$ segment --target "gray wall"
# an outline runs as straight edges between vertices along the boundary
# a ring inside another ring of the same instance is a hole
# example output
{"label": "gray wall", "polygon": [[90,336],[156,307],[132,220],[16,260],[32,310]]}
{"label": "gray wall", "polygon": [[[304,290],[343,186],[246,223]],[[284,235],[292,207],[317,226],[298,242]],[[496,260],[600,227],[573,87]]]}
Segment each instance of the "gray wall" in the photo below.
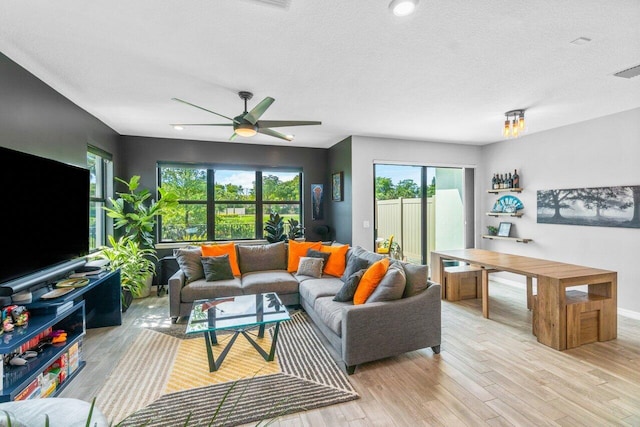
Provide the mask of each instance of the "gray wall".
{"label": "gray wall", "polygon": [[0,145],[2,146],[86,168],[86,159],[87,145],[92,144],[114,154],[114,160],[117,155],[118,134],[103,123],[73,103],[0,52]]}
{"label": "gray wall", "polygon": [[[314,226],[327,224],[327,205],[331,203],[328,188],[327,158],[328,150],[322,149],[260,145],[241,143],[213,142],[145,137],[122,136],[121,141],[121,176],[127,179],[132,175],[141,175],[141,186],[154,190],[156,186],[156,166],[159,161],[226,164],[231,165],[250,165],[258,167],[282,167],[303,168],[303,213],[306,239],[316,240],[320,237],[313,232]],[[311,183],[323,183],[325,190],[324,206],[325,220],[311,220],[311,204],[310,187]]]}
{"label": "gray wall", "polygon": [[[332,238],[338,242],[352,244],[352,183],[353,179],[352,174],[352,161],[351,136],[329,148],[328,156],[328,178],[330,182],[332,173],[343,171],[344,200],[340,202],[331,201],[329,196],[327,213],[329,213],[329,224],[332,230]],[[331,190],[329,185],[329,192]]]}
{"label": "gray wall", "polygon": [[[483,171],[478,171],[476,183],[482,194],[478,199],[479,214],[483,225],[477,229],[477,234],[483,234],[487,225],[495,225],[497,221],[483,214],[491,208],[497,196],[485,193],[493,173],[513,172],[514,168],[518,170],[524,191],[517,196],[524,204],[524,216],[510,221],[515,224],[512,231],[516,236],[534,239],[532,243],[524,244],[507,241],[490,241],[478,238],[478,246],[487,249],[618,271],[618,307],[640,313],[640,264],[637,259],[640,252],[640,229],[541,224],[536,223],[536,190],[627,185],[640,185],[640,108],[629,111],[485,146],[482,151]],[[508,279],[522,281],[522,277],[510,275]]]}

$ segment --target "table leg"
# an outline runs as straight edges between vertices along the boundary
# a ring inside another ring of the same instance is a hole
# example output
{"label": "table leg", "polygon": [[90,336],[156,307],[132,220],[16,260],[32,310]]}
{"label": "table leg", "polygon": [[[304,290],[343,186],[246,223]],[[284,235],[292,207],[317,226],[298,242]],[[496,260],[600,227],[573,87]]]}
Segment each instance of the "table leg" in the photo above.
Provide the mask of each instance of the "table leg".
{"label": "table leg", "polygon": [[483,267],[482,272],[482,309],[484,318],[489,318],[489,293],[488,289],[489,281],[489,271]]}
{"label": "table leg", "polygon": [[215,331],[212,334],[205,332],[205,344],[206,346],[209,365],[210,373],[218,370],[236,339],[241,332],[244,334],[244,331],[236,331],[233,336],[226,345],[216,361],[212,350],[212,345],[217,345],[217,340],[212,344],[212,337],[215,341]]}
{"label": "table leg", "polygon": [[278,335],[280,322],[276,322],[275,326],[272,341],[269,353],[268,353],[254,341],[249,334],[245,331],[241,331],[241,332],[249,342],[256,350],[260,354],[261,354],[264,359],[269,362],[274,360],[276,346]]}
{"label": "table leg", "polygon": [[526,276],[526,280],[527,304],[527,309],[530,310],[532,309],[532,299],[533,295],[532,286],[532,277],[528,276]]}

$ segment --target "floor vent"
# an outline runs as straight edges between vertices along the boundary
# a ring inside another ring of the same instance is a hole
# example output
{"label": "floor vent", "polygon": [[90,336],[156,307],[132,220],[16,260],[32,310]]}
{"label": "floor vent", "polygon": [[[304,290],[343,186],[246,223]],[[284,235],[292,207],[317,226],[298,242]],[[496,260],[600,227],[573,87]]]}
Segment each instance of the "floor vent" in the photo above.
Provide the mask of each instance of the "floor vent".
{"label": "floor vent", "polygon": [[615,76],[620,77],[627,78],[627,79],[635,77],[639,75],[640,75],[640,65],[635,66],[614,74]]}

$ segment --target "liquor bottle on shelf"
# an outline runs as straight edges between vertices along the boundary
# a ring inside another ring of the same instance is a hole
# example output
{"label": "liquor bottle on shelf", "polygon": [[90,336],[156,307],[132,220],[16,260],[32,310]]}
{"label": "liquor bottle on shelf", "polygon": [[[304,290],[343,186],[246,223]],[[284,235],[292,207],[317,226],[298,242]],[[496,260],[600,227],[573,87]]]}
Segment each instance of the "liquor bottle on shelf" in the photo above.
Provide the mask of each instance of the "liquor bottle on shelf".
{"label": "liquor bottle on shelf", "polygon": [[508,174],[507,183],[507,188],[513,188],[513,182],[511,173]]}
{"label": "liquor bottle on shelf", "polygon": [[496,189],[496,175],[494,172],[493,177],[491,180],[491,189]]}
{"label": "liquor bottle on shelf", "polygon": [[505,179],[503,175],[501,173],[500,178],[500,188],[503,189],[505,188]]}
{"label": "liquor bottle on shelf", "polygon": [[514,174],[512,178],[513,180],[513,187],[516,188],[520,188],[519,176],[517,173],[517,169],[514,169]]}

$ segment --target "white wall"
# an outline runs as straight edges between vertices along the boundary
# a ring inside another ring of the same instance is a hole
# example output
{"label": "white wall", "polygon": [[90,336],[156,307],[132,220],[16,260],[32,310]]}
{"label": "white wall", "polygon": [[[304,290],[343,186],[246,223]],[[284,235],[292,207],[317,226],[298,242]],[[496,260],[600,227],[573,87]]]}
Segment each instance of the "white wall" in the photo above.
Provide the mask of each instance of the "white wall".
{"label": "white wall", "polygon": [[[438,166],[474,167],[479,164],[481,156],[481,147],[458,144],[448,144],[432,142],[353,136],[352,141],[352,244],[372,250],[374,245],[374,162],[385,162],[417,165]],[[369,229],[362,226],[366,220],[370,224]],[[476,201],[479,194],[476,188]]]}
{"label": "white wall", "polygon": [[504,241],[490,241],[477,238],[478,246],[487,249],[618,271],[618,307],[640,313],[640,229],[543,224],[536,224],[536,190],[627,185],[640,185],[640,108],[629,111],[519,138],[484,146],[482,150],[482,168],[477,169],[476,184],[481,193],[478,202],[480,225],[476,230],[478,235],[483,234],[487,225],[496,225],[500,220],[487,217],[484,213],[490,210],[497,197],[486,193],[493,173],[513,172],[517,168],[524,191],[518,196],[524,204],[524,217],[508,220],[514,223],[513,233],[520,237],[532,238],[534,242],[527,244]]}

